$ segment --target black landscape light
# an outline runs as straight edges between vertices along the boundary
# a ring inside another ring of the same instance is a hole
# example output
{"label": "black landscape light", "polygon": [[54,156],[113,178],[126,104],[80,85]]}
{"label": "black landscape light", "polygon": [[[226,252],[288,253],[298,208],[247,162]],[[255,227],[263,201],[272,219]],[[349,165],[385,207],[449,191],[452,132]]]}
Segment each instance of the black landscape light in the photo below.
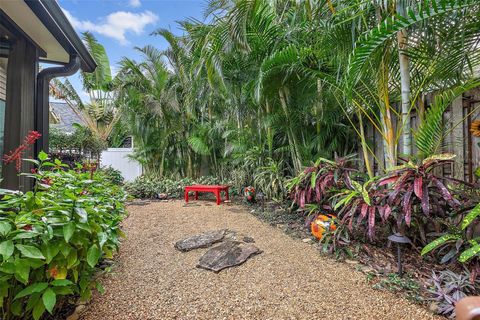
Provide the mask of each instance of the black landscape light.
{"label": "black landscape light", "polygon": [[397,232],[393,234],[388,237],[388,240],[397,244],[397,257],[398,269],[398,273],[400,277],[403,277],[402,258],[402,252],[401,248],[402,244],[407,244],[411,243],[410,239],[402,234]]}

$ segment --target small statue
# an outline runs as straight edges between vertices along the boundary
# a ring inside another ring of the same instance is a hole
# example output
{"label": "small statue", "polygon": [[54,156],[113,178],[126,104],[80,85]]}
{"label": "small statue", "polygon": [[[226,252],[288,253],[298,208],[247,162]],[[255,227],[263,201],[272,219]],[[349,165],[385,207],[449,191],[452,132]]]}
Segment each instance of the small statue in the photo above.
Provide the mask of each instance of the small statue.
{"label": "small statue", "polygon": [[252,204],[256,202],[255,194],[255,190],[254,187],[250,186],[249,186],[245,188],[244,191],[245,200],[250,204]]}

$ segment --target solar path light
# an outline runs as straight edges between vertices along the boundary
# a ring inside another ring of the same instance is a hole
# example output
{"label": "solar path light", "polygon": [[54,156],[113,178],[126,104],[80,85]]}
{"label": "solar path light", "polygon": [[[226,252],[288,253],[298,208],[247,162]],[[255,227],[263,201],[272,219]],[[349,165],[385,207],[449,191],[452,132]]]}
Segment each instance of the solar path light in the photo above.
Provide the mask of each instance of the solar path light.
{"label": "solar path light", "polygon": [[398,273],[400,277],[403,277],[402,258],[402,252],[401,247],[403,244],[407,244],[411,243],[410,239],[402,234],[397,232],[389,236],[388,239],[392,242],[396,243],[397,247],[397,255]]}

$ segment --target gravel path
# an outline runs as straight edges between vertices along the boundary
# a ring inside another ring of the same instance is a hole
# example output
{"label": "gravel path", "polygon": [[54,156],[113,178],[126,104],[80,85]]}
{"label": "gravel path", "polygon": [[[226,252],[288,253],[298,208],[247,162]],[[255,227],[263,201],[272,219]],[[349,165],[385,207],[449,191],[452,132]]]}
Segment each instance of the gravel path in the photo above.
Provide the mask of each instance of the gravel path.
{"label": "gravel path", "polygon": [[[424,309],[392,294],[375,290],[365,283],[365,275],[347,265],[319,255],[313,246],[291,238],[278,229],[260,221],[246,211],[239,212],[239,207],[222,205],[218,206],[203,201],[185,208],[182,201],[164,203],[157,202],[144,206],[129,206],[130,216],[124,221],[124,229],[128,237],[123,243],[117,259],[117,267],[101,281],[107,291],[102,295],[96,294],[83,315],[83,320],[160,319],[366,319],[437,319]],[[175,250],[173,245],[176,240],[195,234],[222,228],[227,228],[252,236],[263,253],[252,258],[242,265],[224,270],[218,274],[195,268],[197,261],[206,249],[200,249],[185,253]]]}

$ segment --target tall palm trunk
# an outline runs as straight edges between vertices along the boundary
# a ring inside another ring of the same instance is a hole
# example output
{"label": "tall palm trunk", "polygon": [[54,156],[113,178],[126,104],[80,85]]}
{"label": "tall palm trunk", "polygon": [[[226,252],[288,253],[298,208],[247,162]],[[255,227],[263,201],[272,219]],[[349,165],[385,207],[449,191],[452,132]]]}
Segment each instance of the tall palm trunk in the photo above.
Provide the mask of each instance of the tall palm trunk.
{"label": "tall palm trunk", "polygon": [[[411,90],[410,86],[411,82],[410,77],[410,67],[409,58],[404,51],[407,47],[407,32],[405,29],[397,32],[397,40],[398,46],[401,87],[401,102],[402,130],[402,144],[401,153],[407,156],[411,155],[411,130],[410,111],[411,101],[410,103],[411,95]],[[404,16],[405,12],[404,4],[402,0],[397,0],[397,13]]]}
{"label": "tall palm trunk", "polygon": [[383,57],[380,65],[379,84],[379,95],[380,99],[382,127],[383,129],[385,154],[386,166],[387,169],[394,167],[396,164],[396,142],[394,130],[392,113],[391,108],[389,97],[388,85],[389,79],[389,72],[388,67],[386,61],[386,57]]}
{"label": "tall palm trunk", "polygon": [[362,115],[360,111],[357,111],[357,116],[359,120],[360,131],[360,135],[362,150],[365,166],[368,174],[370,178],[373,178],[374,176],[373,168],[370,162],[369,152],[367,144],[366,139]]}
{"label": "tall palm trunk", "polygon": [[[271,124],[267,124],[267,142],[269,150],[269,156],[272,157],[273,153],[273,136],[272,129],[270,125]],[[266,109],[267,117],[269,117],[271,112],[270,107],[270,105],[267,98],[266,105]]]}
{"label": "tall palm trunk", "polygon": [[298,141],[295,134],[292,129],[290,123],[288,108],[287,101],[287,95],[284,88],[279,90],[279,96],[281,104],[287,120],[287,135],[289,142],[292,156],[292,160],[294,167],[296,173],[300,172],[302,165],[302,159],[301,155]]}
{"label": "tall palm trunk", "polygon": [[320,111],[321,111],[323,107],[322,90],[322,84],[321,80],[317,80],[317,89],[318,103],[315,104],[314,109],[314,113],[316,120],[316,134],[319,135],[320,135],[321,131],[320,121],[319,121],[321,117],[320,116]]}

